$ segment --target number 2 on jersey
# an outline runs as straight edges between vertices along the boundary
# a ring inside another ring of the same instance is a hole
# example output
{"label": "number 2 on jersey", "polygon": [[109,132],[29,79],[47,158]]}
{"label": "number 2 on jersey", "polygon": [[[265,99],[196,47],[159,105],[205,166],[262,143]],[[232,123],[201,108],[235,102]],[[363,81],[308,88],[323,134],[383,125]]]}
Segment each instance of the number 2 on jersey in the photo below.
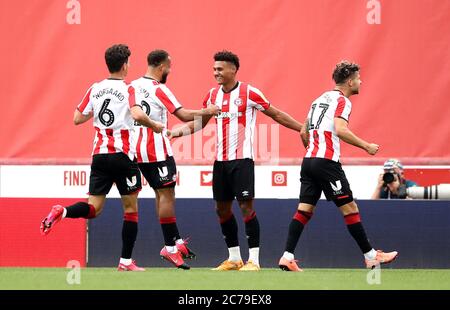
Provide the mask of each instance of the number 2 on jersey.
{"label": "number 2 on jersey", "polygon": [[309,130],[318,129],[328,108],[329,108],[329,104],[321,103],[319,105],[320,110],[321,109],[322,109],[318,119],[316,125],[314,125],[313,120],[315,109],[317,105],[318,104],[313,104],[311,108],[311,116],[309,122]]}
{"label": "number 2 on jersey", "polygon": [[[141,103],[143,111],[149,116],[150,116],[151,109],[149,103],[145,102],[147,101],[142,100]],[[140,125],[136,120],[134,123],[135,126],[140,126]]]}

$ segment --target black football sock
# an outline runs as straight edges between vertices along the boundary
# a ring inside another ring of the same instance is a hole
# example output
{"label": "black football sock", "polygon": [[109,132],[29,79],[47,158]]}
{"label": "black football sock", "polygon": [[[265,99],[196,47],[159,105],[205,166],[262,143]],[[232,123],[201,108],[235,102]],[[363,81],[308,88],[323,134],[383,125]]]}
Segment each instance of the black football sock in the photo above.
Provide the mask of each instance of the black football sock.
{"label": "black football sock", "polygon": [[178,238],[179,240],[179,235],[176,223],[176,218],[174,217],[170,217],[166,218],[160,218],[160,222],[163,234],[164,240],[166,246],[175,246],[175,242]]}
{"label": "black football sock", "polygon": [[222,218],[220,218],[220,223],[222,231],[222,233],[225,239],[226,244],[228,248],[239,246],[238,237],[238,228],[236,220],[232,212],[231,214],[226,217]]}
{"label": "black football sock", "polygon": [[123,244],[121,257],[125,259],[129,259],[132,257],[132,253],[136,239],[138,231],[138,212],[134,213],[125,213],[124,218],[122,232],[122,240]]}
{"label": "black football sock", "polygon": [[347,227],[351,235],[357,243],[361,250],[363,254],[368,252],[373,249],[372,248],[367,237],[363,226],[360,220],[360,216],[359,213],[354,213],[348,215],[344,217]]}
{"label": "black football sock", "polygon": [[293,254],[297,245],[299,239],[303,231],[304,227],[311,218],[313,214],[309,212],[301,211],[297,210],[289,226],[288,237],[286,242],[285,251]]}
{"label": "black football sock", "polygon": [[65,217],[68,218],[91,218],[95,217],[95,210],[93,206],[85,202],[78,202],[74,204],[65,208],[67,212]]}
{"label": "black football sock", "polygon": [[256,212],[252,210],[252,211],[249,215],[244,218],[246,234],[248,239],[248,244],[249,248],[252,248],[259,247],[260,243],[260,228],[258,220],[256,216]]}

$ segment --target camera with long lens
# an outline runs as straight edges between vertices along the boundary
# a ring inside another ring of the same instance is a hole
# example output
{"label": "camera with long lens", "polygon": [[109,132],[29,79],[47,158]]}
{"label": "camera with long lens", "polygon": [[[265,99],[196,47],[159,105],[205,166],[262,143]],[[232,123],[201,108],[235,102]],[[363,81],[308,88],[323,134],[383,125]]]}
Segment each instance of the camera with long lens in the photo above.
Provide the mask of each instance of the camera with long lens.
{"label": "camera with long lens", "polygon": [[406,189],[407,194],[410,198],[417,199],[433,199],[450,200],[450,184],[441,184],[439,185],[434,185],[423,187],[410,187]]}
{"label": "camera with long lens", "polygon": [[389,171],[390,172],[385,172],[383,175],[383,181],[385,185],[389,184],[393,182],[394,182],[395,178],[394,173]]}
{"label": "camera with long lens", "polygon": [[[389,184],[390,184],[395,181],[395,176],[396,174],[399,181],[401,180],[401,176],[394,172],[394,170],[389,170],[391,171],[387,171],[383,174],[383,178],[384,186],[386,186]],[[404,184],[400,184],[397,190],[397,192],[396,194],[398,199],[405,199],[407,196],[406,185]]]}

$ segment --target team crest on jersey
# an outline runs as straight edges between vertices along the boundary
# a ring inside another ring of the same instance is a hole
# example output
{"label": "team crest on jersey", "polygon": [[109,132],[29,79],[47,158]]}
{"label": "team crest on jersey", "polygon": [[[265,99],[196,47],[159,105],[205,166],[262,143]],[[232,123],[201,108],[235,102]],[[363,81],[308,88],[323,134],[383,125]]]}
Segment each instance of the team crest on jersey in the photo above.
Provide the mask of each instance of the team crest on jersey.
{"label": "team crest on jersey", "polygon": [[234,104],[238,106],[238,107],[242,105],[243,104],[243,100],[241,98],[237,98],[236,100],[235,98]]}

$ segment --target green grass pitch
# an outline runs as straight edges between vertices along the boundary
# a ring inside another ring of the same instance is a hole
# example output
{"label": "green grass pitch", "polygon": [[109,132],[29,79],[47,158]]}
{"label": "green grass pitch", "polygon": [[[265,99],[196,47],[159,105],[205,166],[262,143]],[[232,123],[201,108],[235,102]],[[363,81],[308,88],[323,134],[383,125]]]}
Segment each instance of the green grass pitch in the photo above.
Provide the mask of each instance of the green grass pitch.
{"label": "green grass pitch", "polygon": [[[89,290],[95,289],[148,290],[303,290],[307,289],[316,290],[392,290],[402,289],[407,290],[450,289],[450,269],[381,269],[378,275],[364,269],[307,269],[302,273],[283,272],[278,269],[264,268],[259,272],[242,272],[236,271],[222,272],[212,271],[206,268],[196,268],[186,271],[173,268],[149,268],[144,272],[119,272],[112,268],[80,268],[80,284],[68,284],[67,279],[70,269],[60,268],[0,268],[0,290],[17,289],[26,289]],[[76,279],[73,274],[69,274],[69,279]],[[371,279],[372,285],[368,284],[367,278]]]}

